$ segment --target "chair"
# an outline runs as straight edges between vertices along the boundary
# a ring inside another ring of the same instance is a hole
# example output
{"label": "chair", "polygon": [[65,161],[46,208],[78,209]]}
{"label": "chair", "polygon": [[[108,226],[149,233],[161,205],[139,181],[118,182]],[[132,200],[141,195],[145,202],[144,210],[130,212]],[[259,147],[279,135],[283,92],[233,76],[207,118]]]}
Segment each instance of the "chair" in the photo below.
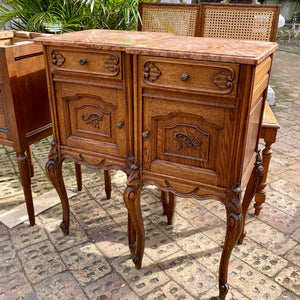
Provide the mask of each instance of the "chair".
{"label": "chair", "polygon": [[185,36],[198,36],[200,27],[199,26],[199,22],[200,6],[198,5],[174,4],[156,3],[139,3],[139,11],[141,18],[138,25],[138,31],[163,32],[172,33],[176,35]]}
{"label": "chair", "polygon": [[278,20],[280,11],[280,6],[274,5],[257,5],[235,4],[222,3],[218,4],[212,4],[205,3],[201,4],[200,29],[200,37],[220,38],[265,41],[270,41],[274,42],[276,38]]}

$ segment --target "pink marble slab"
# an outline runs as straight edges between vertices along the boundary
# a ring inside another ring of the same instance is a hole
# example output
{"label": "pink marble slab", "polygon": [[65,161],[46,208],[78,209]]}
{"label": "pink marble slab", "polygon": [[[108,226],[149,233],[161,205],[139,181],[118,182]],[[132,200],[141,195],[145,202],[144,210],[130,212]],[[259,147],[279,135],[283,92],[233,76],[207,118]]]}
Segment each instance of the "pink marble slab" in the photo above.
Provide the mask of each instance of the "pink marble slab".
{"label": "pink marble slab", "polygon": [[66,46],[70,47],[89,48],[108,50],[120,50],[131,54],[150,55],[191,59],[208,60],[237,63],[252,64],[258,64],[275,51],[279,45],[273,42],[251,41],[209,38],[177,36],[166,33],[127,31],[107,30],[95,29],[93,30],[81,31],[46,37],[40,37],[34,40],[37,43],[45,45]]}

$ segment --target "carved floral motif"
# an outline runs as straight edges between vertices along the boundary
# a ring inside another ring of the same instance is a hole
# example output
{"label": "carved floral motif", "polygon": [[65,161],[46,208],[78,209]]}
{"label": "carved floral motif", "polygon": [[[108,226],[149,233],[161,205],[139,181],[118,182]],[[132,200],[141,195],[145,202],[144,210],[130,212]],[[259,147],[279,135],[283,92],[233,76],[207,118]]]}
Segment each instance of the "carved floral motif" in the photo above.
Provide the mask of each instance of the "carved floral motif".
{"label": "carved floral motif", "polygon": [[[134,155],[132,155],[128,158],[127,163],[127,181],[126,183],[128,187],[136,187],[139,185],[140,181],[140,172],[139,165],[135,163],[134,159],[135,161]],[[129,198],[131,198],[130,196]]]}
{"label": "carved floral motif", "polygon": [[161,72],[157,66],[152,63],[147,62],[144,66],[144,79],[147,81],[153,82],[157,80],[161,74]]}
{"label": "carved floral motif", "polygon": [[234,70],[233,70],[229,68],[224,71],[222,71],[218,73],[215,75],[214,76],[212,81],[216,84],[217,87],[227,93],[231,92],[232,91],[234,86],[233,82],[235,75]]}
{"label": "carved floral motif", "polygon": [[115,54],[111,54],[106,60],[104,64],[107,69],[115,75],[117,75],[119,72],[119,57]]}
{"label": "carved floral motif", "polygon": [[99,122],[103,120],[103,114],[99,114],[99,113],[94,112],[92,113],[87,113],[86,115],[82,114],[81,113],[81,118],[87,123],[85,124],[90,124],[95,128],[99,128]]}
{"label": "carved floral motif", "polygon": [[51,56],[52,54],[52,64],[55,65],[59,67],[65,62],[65,58],[64,57],[59,51],[55,50],[53,50]]}
{"label": "carved floral motif", "polygon": [[174,133],[174,137],[177,141],[178,142],[177,149],[179,150],[183,149],[185,150],[188,148],[201,146],[202,142],[202,141],[196,138],[197,137],[190,136],[184,133]]}

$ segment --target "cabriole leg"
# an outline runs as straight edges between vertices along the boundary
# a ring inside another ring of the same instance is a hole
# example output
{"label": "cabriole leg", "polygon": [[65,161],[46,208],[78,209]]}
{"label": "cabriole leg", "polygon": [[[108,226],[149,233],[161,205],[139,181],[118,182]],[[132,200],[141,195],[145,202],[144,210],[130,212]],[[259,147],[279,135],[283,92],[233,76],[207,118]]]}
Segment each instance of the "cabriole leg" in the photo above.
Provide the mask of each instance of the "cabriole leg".
{"label": "cabriole leg", "polygon": [[219,296],[221,300],[224,300],[229,290],[229,286],[227,282],[228,274],[228,268],[230,257],[232,250],[241,234],[242,228],[242,218],[243,220],[240,198],[241,189],[238,186],[233,192],[228,204],[226,207],[227,221],[227,225],[226,236],[222,253],[219,269]]}
{"label": "cabriole leg", "polygon": [[62,167],[63,159],[59,158],[57,146],[54,141],[51,144],[51,149],[48,157],[49,159],[45,167],[47,175],[57,192],[60,198],[62,206],[63,216],[63,220],[60,226],[65,236],[69,234],[70,213],[68,197],[66,191],[62,174]]}
{"label": "cabriole leg", "polygon": [[135,187],[126,187],[124,194],[124,201],[128,210],[128,237],[129,245],[131,256],[136,268],[140,270],[141,266],[145,244],[145,236],[143,223],[141,210],[140,205],[140,196],[142,185]]}

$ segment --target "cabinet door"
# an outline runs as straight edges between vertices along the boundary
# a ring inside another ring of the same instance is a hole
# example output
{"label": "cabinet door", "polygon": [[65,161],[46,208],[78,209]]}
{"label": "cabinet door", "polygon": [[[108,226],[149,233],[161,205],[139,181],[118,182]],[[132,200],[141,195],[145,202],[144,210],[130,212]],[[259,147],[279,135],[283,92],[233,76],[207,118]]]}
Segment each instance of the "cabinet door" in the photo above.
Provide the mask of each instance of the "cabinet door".
{"label": "cabinet door", "polygon": [[159,173],[186,179],[214,184],[224,185],[225,175],[229,168],[230,152],[232,148],[232,143],[233,127],[229,125],[233,117],[232,110],[225,108],[194,103],[187,101],[178,101],[145,96],[143,100],[143,169]]}
{"label": "cabinet door", "polygon": [[125,129],[127,125],[125,121],[126,104],[125,103],[123,90],[117,89],[92,86],[71,83],[57,82],[55,84],[56,101],[61,144],[67,146],[85,150],[122,157],[126,158],[126,144]]}

